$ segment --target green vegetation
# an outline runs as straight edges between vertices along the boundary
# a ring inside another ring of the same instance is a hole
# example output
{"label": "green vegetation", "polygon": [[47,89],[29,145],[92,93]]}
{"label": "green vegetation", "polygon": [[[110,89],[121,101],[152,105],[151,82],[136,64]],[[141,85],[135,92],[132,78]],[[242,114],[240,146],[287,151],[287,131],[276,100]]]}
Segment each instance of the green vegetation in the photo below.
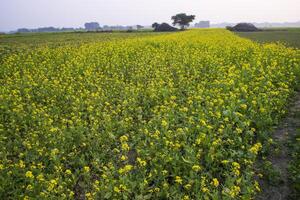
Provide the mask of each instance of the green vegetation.
{"label": "green vegetation", "polygon": [[152,35],[157,35],[161,33],[155,33],[148,31],[142,31],[130,33],[124,31],[122,32],[74,32],[52,33],[26,33],[10,34],[0,35],[0,46],[13,46],[15,49],[16,47],[26,45],[26,48],[31,47],[43,45],[51,46],[60,45],[64,45],[68,44],[70,45],[86,43],[93,42],[99,42],[124,39],[128,38],[132,38],[141,37]]}
{"label": "green vegetation", "polygon": [[259,154],[269,146],[269,139],[266,134],[285,112],[288,99],[294,92],[300,65],[299,51],[276,44],[261,45],[222,29],[207,29],[177,32],[170,34],[139,33],[83,34],[43,34],[23,36],[6,36],[1,38],[0,55],[0,199],[146,199],[214,199],[251,199],[260,189],[256,176],[255,163]]}
{"label": "green vegetation", "polygon": [[300,28],[280,28],[282,29],[276,28],[272,28],[274,29],[264,29],[263,31],[255,32],[236,32],[237,35],[251,39],[258,42],[265,43],[275,42],[279,42],[291,47],[300,48]]}
{"label": "green vegetation", "polygon": [[[291,189],[290,199],[294,199],[295,200],[300,199],[300,128],[299,130],[298,128],[297,133],[290,141],[289,146],[291,154],[291,160],[288,170],[289,168],[289,177],[290,181]],[[298,113],[298,117],[300,117],[300,113]]]}
{"label": "green vegetation", "polygon": [[[113,32],[70,32],[48,33],[26,33],[8,34],[0,35],[0,65],[5,56],[13,53],[20,52],[20,53],[29,52],[37,48],[43,47],[47,47],[54,48],[68,45],[71,46],[80,46],[84,44],[92,43],[105,42],[127,39],[132,38],[142,38],[142,37],[159,35],[162,33],[156,33],[148,31],[138,31],[129,33],[124,31],[115,31]],[[167,32],[163,34],[168,34]]]}
{"label": "green vegetation", "polygon": [[190,23],[194,20],[196,16],[194,15],[187,15],[184,13],[181,13],[177,14],[171,17],[171,18],[173,21],[173,25],[176,26],[174,25],[178,25],[182,28],[180,29],[183,30],[187,27],[188,27]]}

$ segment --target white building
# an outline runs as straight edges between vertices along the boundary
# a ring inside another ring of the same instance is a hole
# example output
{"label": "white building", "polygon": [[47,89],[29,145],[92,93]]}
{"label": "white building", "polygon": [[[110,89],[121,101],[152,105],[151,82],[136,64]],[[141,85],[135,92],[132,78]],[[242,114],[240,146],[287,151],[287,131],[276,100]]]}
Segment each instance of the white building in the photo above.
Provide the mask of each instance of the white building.
{"label": "white building", "polygon": [[198,28],[209,28],[210,26],[210,21],[200,21],[200,22],[195,24],[195,27]]}

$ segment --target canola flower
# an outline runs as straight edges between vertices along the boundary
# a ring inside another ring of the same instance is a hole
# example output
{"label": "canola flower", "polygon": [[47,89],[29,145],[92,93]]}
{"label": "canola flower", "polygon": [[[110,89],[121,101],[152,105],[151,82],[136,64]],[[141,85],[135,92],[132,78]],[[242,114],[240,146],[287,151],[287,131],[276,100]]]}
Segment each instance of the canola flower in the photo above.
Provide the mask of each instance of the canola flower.
{"label": "canola flower", "polygon": [[194,165],[193,167],[192,165],[192,170],[196,172],[200,171],[201,169],[202,168],[198,165]]}
{"label": "canola flower", "polygon": [[182,185],[183,181],[181,177],[180,176],[176,176],[175,178],[175,182],[181,185]]}
{"label": "canola flower", "polygon": [[33,173],[31,171],[27,171],[25,175],[27,178],[33,179],[34,177]]}
{"label": "canola flower", "polygon": [[90,172],[90,167],[88,166],[84,166],[83,171],[86,173]]}
{"label": "canola flower", "polygon": [[125,174],[129,172],[133,169],[133,166],[131,165],[126,165],[122,168],[120,168],[118,172],[121,174]]}
{"label": "canola flower", "polygon": [[256,143],[256,144],[252,146],[249,150],[251,153],[256,154],[257,154],[262,147],[262,144],[260,143]]}
{"label": "canola flower", "polygon": [[212,182],[212,186],[213,184],[216,188],[217,187],[219,186],[219,182],[217,178],[213,178]]}
{"label": "canola flower", "polygon": [[254,164],[266,141],[256,141],[259,137],[285,113],[285,106],[294,90],[300,70],[299,50],[287,48],[279,44],[270,44],[260,45],[249,40],[241,38],[225,30],[212,29],[210,30],[193,30],[169,34],[158,34],[137,36],[106,34],[102,36],[89,35],[88,43],[78,37],[77,41],[53,43],[44,41],[43,45],[32,47],[28,44],[22,44],[20,48],[12,46],[8,49],[0,45],[0,183],[1,187],[0,196],[8,196],[12,199],[74,199],[76,194],[89,199],[129,199],[134,198],[169,199],[215,199],[220,196],[224,199],[248,199],[261,190],[254,177]]}

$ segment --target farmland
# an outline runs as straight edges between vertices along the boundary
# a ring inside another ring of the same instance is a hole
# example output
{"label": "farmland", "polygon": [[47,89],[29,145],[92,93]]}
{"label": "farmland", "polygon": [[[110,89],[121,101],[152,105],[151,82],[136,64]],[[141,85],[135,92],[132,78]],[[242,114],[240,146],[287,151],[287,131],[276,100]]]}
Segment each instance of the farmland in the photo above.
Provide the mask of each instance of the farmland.
{"label": "farmland", "polygon": [[[300,51],[277,44],[259,44],[222,29],[205,29],[163,34],[139,33],[71,34],[21,36],[17,39],[12,39],[7,36],[0,36],[0,199],[181,199],[251,199],[260,191],[255,164],[259,155],[268,149],[271,142],[270,129],[286,112],[286,106],[296,87],[300,73]],[[67,43],[65,38],[72,38]]]}
{"label": "farmland", "polygon": [[100,33],[94,32],[96,33],[90,32],[91,33],[83,32],[66,32],[64,33],[26,33],[20,34],[4,35],[0,35],[0,45],[3,46],[24,45],[32,47],[36,46],[47,45],[47,46],[64,45],[68,44],[72,45],[85,42],[85,43],[92,42],[99,42],[124,39],[129,38],[142,37],[152,35],[158,35],[162,33],[144,32],[129,33],[125,32],[114,32]]}
{"label": "farmland", "polygon": [[255,32],[241,32],[237,33],[239,36],[248,38],[262,43],[279,42],[286,45],[290,47],[299,48],[300,48],[300,28],[270,28],[268,29],[263,29],[263,31]]}

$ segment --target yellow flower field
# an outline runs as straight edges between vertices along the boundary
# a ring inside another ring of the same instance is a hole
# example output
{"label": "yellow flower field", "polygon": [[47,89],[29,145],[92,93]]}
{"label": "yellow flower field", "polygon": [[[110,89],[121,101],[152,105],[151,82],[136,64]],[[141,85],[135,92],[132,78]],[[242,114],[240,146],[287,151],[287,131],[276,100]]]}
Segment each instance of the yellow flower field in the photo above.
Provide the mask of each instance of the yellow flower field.
{"label": "yellow flower field", "polygon": [[270,127],[284,114],[289,97],[292,95],[300,73],[300,52],[277,44],[260,45],[221,29],[193,30],[169,34],[165,34],[81,43],[51,46],[46,44],[33,48],[5,53],[6,48],[1,48],[0,75],[0,199],[190,199],[250,199],[259,191],[254,164],[258,156],[268,143]]}

